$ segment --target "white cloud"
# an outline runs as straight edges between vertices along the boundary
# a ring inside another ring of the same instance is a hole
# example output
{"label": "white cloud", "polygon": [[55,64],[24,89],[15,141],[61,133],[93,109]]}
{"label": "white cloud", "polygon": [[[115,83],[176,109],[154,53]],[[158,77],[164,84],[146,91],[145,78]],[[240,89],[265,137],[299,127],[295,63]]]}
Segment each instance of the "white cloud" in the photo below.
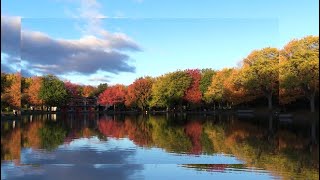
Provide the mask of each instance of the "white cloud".
{"label": "white cloud", "polygon": [[[8,59],[11,59],[19,57],[25,62],[25,71],[36,73],[52,73],[58,75],[74,73],[93,74],[99,71],[115,73],[116,74],[120,72],[134,72],[136,68],[128,64],[129,56],[121,52],[123,50],[140,51],[140,47],[129,37],[122,33],[110,33],[102,28],[99,24],[89,24],[90,27],[97,30],[94,32],[99,34],[99,37],[92,34],[85,35],[78,39],[55,39],[42,32],[25,30],[21,30],[21,20],[16,17],[7,17],[1,16],[1,51],[9,55]],[[82,1],[81,10],[85,10],[87,9],[93,12],[82,13],[80,17],[101,17],[102,14],[92,8],[100,6],[94,1]],[[8,70],[7,66],[1,65]]]}

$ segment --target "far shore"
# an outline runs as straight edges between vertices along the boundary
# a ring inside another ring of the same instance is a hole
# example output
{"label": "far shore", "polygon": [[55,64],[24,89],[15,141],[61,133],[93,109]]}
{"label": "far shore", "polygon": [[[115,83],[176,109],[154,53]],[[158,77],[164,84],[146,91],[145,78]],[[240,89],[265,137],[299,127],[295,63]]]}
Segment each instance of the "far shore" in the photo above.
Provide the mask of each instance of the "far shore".
{"label": "far shore", "polygon": [[186,114],[213,115],[232,115],[230,114],[236,115],[240,117],[255,117],[268,116],[272,115],[274,117],[278,117],[284,119],[296,119],[307,120],[311,117],[318,119],[319,117],[319,112],[311,113],[306,110],[303,110],[291,112],[279,112],[275,110],[269,111],[268,109],[264,109],[224,109],[212,111],[157,111],[153,110],[145,111],[139,111],[135,110],[129,111],[100,111],[75,112],[45,111],[39,111],[41,110],[33,111],[23,111],[20,115],[8,114],[2,114],[1,117],[2,120],[20,120],[22,116],[30,115],[53,114],[93,114],[91,113],[99,114],[114,115],[118,115],[122,114],[127,115],[149,114],[153,115],[160,114],[171,114],[182,115]]}

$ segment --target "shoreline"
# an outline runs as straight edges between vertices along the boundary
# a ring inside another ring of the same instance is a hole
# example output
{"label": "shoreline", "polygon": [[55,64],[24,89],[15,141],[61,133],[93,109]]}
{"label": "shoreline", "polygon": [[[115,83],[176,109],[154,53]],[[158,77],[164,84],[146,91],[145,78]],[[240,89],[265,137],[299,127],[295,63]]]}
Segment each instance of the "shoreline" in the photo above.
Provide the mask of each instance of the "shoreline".
{"label": "shoreline", "polygon": [[81,112],[66,112],[54,111],[50,112],[46,111],[38,111],[30,112],[32,111],[23,112],[16,116],[12,114],[1,114],[1,120],[20,120],[22,116],[35,115],[58,114],[56,115],[71,114],[93,114],[116,115],[159,115],[163,114],[178,115],[235,115],[239,117],[248,117],[248,118],[252,117],[271,116],[277,118],[281,120],[285,120],[302,119],[307,120],[311,118],[319,119],[319,112],[317,111],[313,113],[306,111],[284,112],[278,112],[275,110],[270,111],[263,109],[254,109],[256,110],[250,109],[243,110],[238,109],[238,110],[232,109],[234,110],[227,110],[205,111],[174,111],[176,112],[170,111],[114,111],[103,111]]}

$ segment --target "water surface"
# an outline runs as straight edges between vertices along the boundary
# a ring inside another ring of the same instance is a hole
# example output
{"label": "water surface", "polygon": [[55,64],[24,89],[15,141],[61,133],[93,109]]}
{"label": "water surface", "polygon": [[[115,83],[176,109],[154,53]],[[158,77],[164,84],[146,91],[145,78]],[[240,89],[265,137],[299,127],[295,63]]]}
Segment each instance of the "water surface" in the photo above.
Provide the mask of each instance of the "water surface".
{"label": "water surface", "polygon": [[237,178],[246,179],[319,179],[319,167],[318,122],[312,120],[303,122],[281,121],[274,117],[239,117],[232,115],[188,115],[184,114],[168,115],[125,115],[109,116],[101,114],[71,114],[53,115],[40,115],[24,116],[18,121],[1,121],[1,179],[66,179],[125,179],[233,179]]}

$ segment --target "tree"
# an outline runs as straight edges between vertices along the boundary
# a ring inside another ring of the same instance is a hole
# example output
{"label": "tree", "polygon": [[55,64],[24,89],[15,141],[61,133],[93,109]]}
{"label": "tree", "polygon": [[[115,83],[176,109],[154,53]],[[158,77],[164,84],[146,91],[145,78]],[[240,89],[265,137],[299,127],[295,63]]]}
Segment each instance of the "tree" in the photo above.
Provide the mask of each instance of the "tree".
{"label": "tree", "polygon": [[80,85],[69,82],[71,81],[68,81],[64,82],[64,85],[66,89],[69,96],[70,97],[79,97],[83,94],[82,93]]}
{"label": "tree", "polygon": [[9,105],[9,97],[7,93],[5,93],[6,89],[10,87],[11,82],[8,79],[8,74],[2,72],[1,75],[1,111],[6,107],[10,106]]}
{"label": "tree", "polygon": [[10,86],[6,87],[5,90],[4,90],[8,100],[9,105],[13,108],[16,109],[20,109],[21,107],[21,73],[18,72],[18,73],[13,74],[8,78],[10,82]]}
{"label": "tree", "polygon": [[182,71],[175,71],[177,72],[168,73],[157,78],[155,82],[152,87],[152,95],[151,106],[166,107],[167,107],[167,109],[171,106],[178,104],[180,104],[187,88],[190,86],[192,79],[186,72]]}
{"label": "tree", "polygon": [[130,85],[129,85],[126,97],[126,101],[125,102],[126,106],[130,106],[134,104],[136,105],[143,110],[147,108],[150,100],[151,98],[151,90],[153,82],[153,79],[150,77],[146,77],[144,78],[140,78],[136,80]]}
{"label": "tree", "polygon": [[114,106],[114,110],[116,110],[116,105],[120,104],[125,102],[126,89],[127,88],[123,85],[118,84],[107,88],[104,92],[99,95],[98,101],[100,104],[107,105],[112,105]]}
{"label": "tree", "polygon": [[[280,55],[280,88],[288,90],[302,91],[309,101],[310,103],[310,108],[311,112],[315,112],[315,98],[319,91],[319,37],[315,36],[308,36],[299,40],[292,40],[281,50]],[[295,96],[296,99],[300,96]]]}
{"label": "tree", "polygon": [[42,82],[40,89],[39,96],[42,101],[47,105],[52,106],[59,106],[64,105],[68,97],[67,91],[63,82],[53,75],[47,75],[43,77]]}
{"label": "tree", "polygon": [[228,78],[225,79],[223,84],[224,94],[227,102],[231,103],[232,105],[236,105],[242,103],[250,101],[256,97],[254,95],[249,93],[248,90],[241,86],[241,77],[243,72],[239,69],[232,69],[232,71],[228,77]]}
{"label": "tree", "polygon": [[86,97],[90,97],[94,96],[94,91],[97,89],[95,87],[88,85],[86,86],[84,86],[83,89],[83,96]]}
{"label": "tree", "polygon": [[102,83],[98,85],[94,92],[94,95],[97,97],[108,88],[108,84],[106,83]]}
{"label": "tree", "polygon": [[198,104],[200,103],[202,98],[202,94],[200,90],[200,83],[201,77],[200,70],[198,69],[188,69],[190,70],[185,70],[192,79],[192,81],[190,85],[186,91],[183,98],[189,102],[194,104]]}
{"label": "tree", "polygon": [[203,98],[205,93],[207,92],[208,88],[211,84],[212,80],[212,77],[217,73],[214,70],[210,69],[202,69],[201,72],[200,89],[200,90],[202,94],[202,98]]}
{"label": "tree", "polygon": [[32,80],[31,78],[21,77],[21,106],[23,107],[27,107],[29,103],[28,100],[29,98],[27,93],[26,92],[30,85]]}
{"label": "tree", "polygon": [[219,71],[217,71],[216,75],[212,77],[212,82],[210,86],[209,85],[208,90],[205,94],[205,99],[207,103],[216,102],[218,102],[220,108],[221,104],[221,103],[226,102],[227,99],[225,95],[224,81],[229,77],[232,71],[232,69],[228,68],[226,68]]}
{"label": "tree", "polygon": [[31,105],[38,106],[42,105],[42,101],[39,96],[40,95],[40,91],[42,83],[42,78],[37,76],[33,77],[32,76],[31,81],[29,87],[26,89],[25,93],[26,93],[28,97],[28,101]]}
{"label": "tree", "polygon": [[8,74],[1,72],[1,94],[3,94],[4,93],[6,88],[10,86],[10,83],[8,79]]}
{"label": "tree", "polygon": [[268,107],[271,111],[272,107],[272,98],[274,94],[278,95],[279,79],[279,51],[275,48],[268,47],[260,50],[256,50],[249,54],[243,61],[242,72],[243,70],[242,77],[242,85],[248,90],[256,93],[260,93],[267,98],[268,102]]}

